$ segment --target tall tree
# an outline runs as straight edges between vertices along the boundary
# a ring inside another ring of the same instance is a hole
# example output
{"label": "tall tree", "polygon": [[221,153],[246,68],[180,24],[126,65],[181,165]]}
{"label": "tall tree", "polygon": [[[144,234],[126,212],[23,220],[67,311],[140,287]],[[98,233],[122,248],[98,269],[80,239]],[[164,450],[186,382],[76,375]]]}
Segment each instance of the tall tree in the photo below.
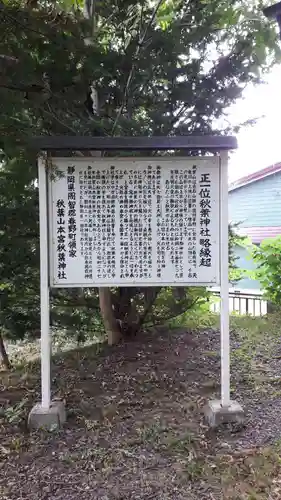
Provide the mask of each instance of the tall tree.
{"label": "tall tree", "polygon": [[[30,306],[25,303],[28,296],[38,298],[38,247],[36,161],[28,146],[29,136],[42,134],[129,135],[211,134],[230,132],[219,126],[228,106],[241,96],[246,84],[262,82],[262,73],[268,70],[281,57],[275,28],[263,18],[256,0],[245,5],[241,0],[226,1],[218,0],[157,0],[152,1],[110,0],[88,2],[88,19],[83,12],[84,3],[79,0],[5,0],[0,3],[2,38],[0,58],[0,139],[3,154],[1,172],[4,183],[0,193],[3,223],[1,227],[0,257],[2,278],[2,323],[9,316],[4,313],[11,307],[13,320],[18,324],[16,311],[38,319],[38,301],[34,300]],[[122,289],[107,292],[104,311],[113,311],[112,320],[117,319],[121,329],[126,330],[131,323],[142,323],[160,290]],[[174,299],[184,307],[193,301],[193,292],[189,288],[182,299]],[[93,109],[91,95],[93,82],[99,97],[99,112]],[[96,307],[97,297],[96,290],[86,295]],[[112,330],[112,321],[106,324],[108,331]],[[77,302],[82,298],[75,296]]]}

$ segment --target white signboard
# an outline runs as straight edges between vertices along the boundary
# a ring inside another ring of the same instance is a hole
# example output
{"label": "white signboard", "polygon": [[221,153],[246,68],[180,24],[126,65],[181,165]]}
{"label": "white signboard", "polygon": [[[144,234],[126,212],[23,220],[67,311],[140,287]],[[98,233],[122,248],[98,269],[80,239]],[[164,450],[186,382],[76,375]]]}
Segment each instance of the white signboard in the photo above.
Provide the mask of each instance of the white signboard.
{"label": "white signboard", "polygon": [[218,157],[192,158],[175,157],[159,158],[54,158],[53,162],[61,173],[54,178],[49,177],[50,229],[50,249],[51,287],[121,286],[200,285],[220,284],[219,273],[219,230],[220,226],[219,207],[220,161]]}

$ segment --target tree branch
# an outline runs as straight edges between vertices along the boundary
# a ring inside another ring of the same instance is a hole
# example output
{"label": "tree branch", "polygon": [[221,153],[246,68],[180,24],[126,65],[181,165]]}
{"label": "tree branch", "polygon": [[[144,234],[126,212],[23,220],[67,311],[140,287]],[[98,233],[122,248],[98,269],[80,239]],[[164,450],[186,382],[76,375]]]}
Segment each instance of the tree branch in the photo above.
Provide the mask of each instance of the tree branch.
{"label": "tree branch", "polygon": [[[56,41],[55,37],[53,36],[49,36],[45,33],[36,29],[32,28],[25,23],[20,22],[16,17],[12,15],[7,12],[9,8],[9,7],[0,2],[0,13],[1,11],[3,17],[5,17],[11,21],[12,25],[16,24],[25,30],[35,33],[49,40],[52,40],[52,43],[59,45],[60,45],[60,43]],[[17,12],[22,11],[20,12],[24,12],[24,9],[17,9]],[[10,10],[12,10],[11,7]]]}
{"label": "tree branch", "polygon": [[19,62],[19,59],[13,56],[6,55],[4,54],[0,54],[0,61],[3,61],[9,64],[15,64]]}
{"label": "tree branch", "polygon": [[159,287],[155,292],[154,296],[151,299],[148,303],[140,319],[137,324],[136,329],[136,333],[140,330],[144,323],[147,316],[155,302],[158,295],[161,289],[161,287]]}
{"label": "tree branch", "polygon": [[0,88],[4,88],[21,92],[29,92],[40,93],[44,91],[44,87],[45,86],[36,84],[30,85],[17,84],[17,85],[5,83],[0,83]]}
{"label": "tree branch", "polygon": [[123,100],[117,114],[112,130],[111,135],[114,135],[117,126],[125,106],[129,92],[131,82],[133,77],[135,66],[135,60],[137,59],[145,41],[147,33],[149,29],[154,21],[158,11],[163,1],[164,0],[158,0],[158,2],[154,9],[150,20],[145,29],[143,34],[138,43],[135,54],[133,57],[132,65],[126,84],[124,93]]}
{"label": "tree branch", "polygon": [[49,111],[48,111],[42,107],[41,108],[42,112],[44,113],[56,121],[62,126],[66,129],[70,131],[74,134],[76,135],[76,130],[71,127],[67,124],[66,124],[59,119],[53,112]]}

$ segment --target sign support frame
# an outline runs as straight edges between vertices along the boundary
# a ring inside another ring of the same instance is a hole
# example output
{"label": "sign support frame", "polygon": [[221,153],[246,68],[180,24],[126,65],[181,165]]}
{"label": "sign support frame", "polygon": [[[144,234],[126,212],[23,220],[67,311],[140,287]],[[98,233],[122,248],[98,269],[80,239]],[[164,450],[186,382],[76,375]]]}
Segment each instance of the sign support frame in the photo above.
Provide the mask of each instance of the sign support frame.
{"label": "sign support frame", "polygon": [[[185,138],[171,137],[167,138],[166,146],[163,142],[166,138],[127,138],[129,146],[125,147],[124,138],[120,138],[120,146],[118,147],[118,138],[108,139],[107,143],[101,140],[99,148],[105,150],[132,150],[136,149],[149,150],[173,150],[173,139],[175,139],[174,149],[178,149],[219,152],[221,173],[220,180],[220,298],[221,302],[220,321],[221,347],[221,401],[210,402],[206,416],[211,426],[216,425],[217,421],[227,414],[233,420],[234,415],[243,413],[241,406],[230,400],[230,349],[229,326],[229,292],[228,269],[228,212],[227,208],[228,202],[228,151],[237,147],[236,139],[232,137],[206,136],[194,138],[194,143],[191,136]],[[51,347],[50,324],[49,289],[49,233],[48,229],[47,156],[48,152],[74,149],[70,147],[73,137],[52,137],[33,138],[33,144],[41,151],[38,162],[39,212],[40,240],[40,310],[41,332],[41,404],[34,407],[30,414],[29,422],[32,427],[38,427],[43,419],[48,428],[55,422],[61,424],[65,419],[65,411],[51,402]],[[84,137],[80,138],[76,135],[75,142],[77,150],[81,138],[82,144],[81,150],[98,149],[96,145],[90,145],[99,138]],[[232,406],[233,403],[237,404],[233,410]],[[156,147],[158,139],[160,147]],[[46,414],[49,418],[46,424]],[[184,144],[186,138],[186,147]]]}
{"label": "sign support frame", "polygon": [[221,405],[224,409],[230,406],[230,349],[229,326],[229,275],[228,222],[228,153],[224,151],[220,154],[221,161],[220,192],[220,299],[221,303],[220,312],[220,324],[221,346]]}
{"label": "sign support frame", "polygon": [[49,409],[51,404],[51,375],[50,371],[51,361],[51,346],[50,323],[49,290],[49,259],[48,212],[47,179],[47,167],[45,159],[47,155],[42,155],[38,160],[38,175],[39,197],[39,216],[40,238],[40,312],[41,334],[41,404],[43,409]]}

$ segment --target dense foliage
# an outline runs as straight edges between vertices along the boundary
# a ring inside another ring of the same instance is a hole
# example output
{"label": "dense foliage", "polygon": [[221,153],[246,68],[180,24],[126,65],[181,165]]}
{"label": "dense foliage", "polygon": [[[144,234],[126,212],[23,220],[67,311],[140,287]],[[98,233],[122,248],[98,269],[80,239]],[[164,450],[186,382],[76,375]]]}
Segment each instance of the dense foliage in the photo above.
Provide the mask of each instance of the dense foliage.
{"label": "dense foliage", "polygon": [[258,246],[253,246],[252,252],[254,260],[257,266],[257,269],[254,273],[256,278],[261,284],[263,290],[269,300],[276,305],[281,305],[281,238],[279,235],[278,237],[266,239]]}
{"label": "dense foliage", "polygon": [[229,224],[229,279],[230,283],[234,285],[242,279],[245,273],[245,270],[238,267],[236,261],[238,260],[237,253],[237,246],[247,246],[247,238],[240,235],[238,230],[239,224],[235,224],[231,223],[233,224]]}
{"label": "dense foliage", "polygon": [[[29,146],[29,137],[43,134],[126,135],[214,134],[228,132],[222,119],[228,106],[241,96],[243,90],[249,82],[260,83],[263,74],[280,56],[277,37],[273,28],[261,14],[258,2],[252,1],[246,5],[240,0],[229,1],[215,0],[193,1],[173,0],[144,1],[126,0],[76,1],[5,0],[0,3],[1,32],[0,77],[0,136],[2,155],[0,175],[0,192],[1,214],[0,224],[1,324],[7,334],[17,337],[39,330],[38,245],[38,203],[36,159]],[[114,290],[111,297],[116,318],[120,321],[132,314],[128,311],[133,303],[135,312],[142,313],[142,321],[176,313],[201,299],[204,291],[190,289],[174,293],[164,292],[166,302],[163,306],[163,291]],[[99,310],[97,290],[58,291],[52,301],[52,322],[61,325],[69,325],[79,331],[82,324],[90,328]],[[93,83],[98,94],[98,108],[94,112],[91,96],[91,87]],[[89,6],[86,17],[83,8]],[[158,306],[150,310],[155,300]]]}

